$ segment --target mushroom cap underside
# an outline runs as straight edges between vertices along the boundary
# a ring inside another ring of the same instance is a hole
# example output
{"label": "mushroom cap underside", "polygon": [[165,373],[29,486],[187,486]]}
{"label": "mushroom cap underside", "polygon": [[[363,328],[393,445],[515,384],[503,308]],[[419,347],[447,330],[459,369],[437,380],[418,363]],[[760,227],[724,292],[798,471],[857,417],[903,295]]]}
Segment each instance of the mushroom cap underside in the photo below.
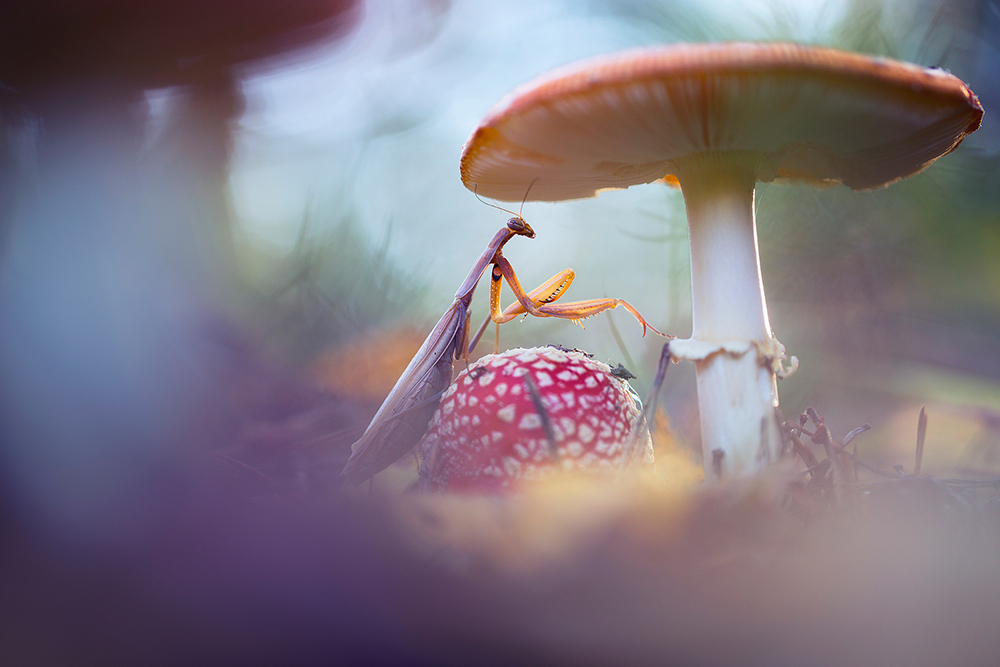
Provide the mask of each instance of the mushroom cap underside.
{"label": "mushroom cap underside", "polygon": [[937,158],[955,149],[966,135],[978,128],[984,111],[974,93],[960,79],[942,70],[831,49],[788,44],[728,43],[724,44],[680,45],[632,50],[567,66],[517,88],[489,112],[464,147],[461,163],[462,183],[484,196],[506,201],[534,200],[553,201],[590,197],[605,189],[618,189],[662,179],[673,181],[678,161],[690,156],[736,152],[755,159],[758,180],[790,180],[817,183],[841,183],[857,190],[877,188],[919,172]]}
{"label": "mushroom cap underside", "polygon": [[358,0],[96,0],[35,0],[31,2],[11,2],[0,7],[0,82],[16,91],[23,92],[80,79],[119,79],[141,87],[171,86],[189,82],[200,64],[222,67],[273,58],[341,37],[358,19]]}

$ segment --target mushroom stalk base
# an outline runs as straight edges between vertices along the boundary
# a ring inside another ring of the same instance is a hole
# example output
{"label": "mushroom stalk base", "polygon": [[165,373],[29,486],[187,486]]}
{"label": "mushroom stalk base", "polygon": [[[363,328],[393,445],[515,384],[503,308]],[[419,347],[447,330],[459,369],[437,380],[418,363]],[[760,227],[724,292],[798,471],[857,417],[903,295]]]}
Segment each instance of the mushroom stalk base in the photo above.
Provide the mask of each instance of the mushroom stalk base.
{"label": "mushroom stalk base", "polygon": [[[707,477],[750,474],[778,458],[781,442],[775,409],[778,404],[774,366],[761,351],[771,349],[776,343],[771,334],[760,271],[754,209],[754,191],[758,161],[753,154],[724,155],[704,154],[685,159],[676,170],[685,199],[689,226],[692,280],[692,340],[716,350],[695,361],[700,412],[703,459]],[[747,343],[741,352],[739,342]]]}

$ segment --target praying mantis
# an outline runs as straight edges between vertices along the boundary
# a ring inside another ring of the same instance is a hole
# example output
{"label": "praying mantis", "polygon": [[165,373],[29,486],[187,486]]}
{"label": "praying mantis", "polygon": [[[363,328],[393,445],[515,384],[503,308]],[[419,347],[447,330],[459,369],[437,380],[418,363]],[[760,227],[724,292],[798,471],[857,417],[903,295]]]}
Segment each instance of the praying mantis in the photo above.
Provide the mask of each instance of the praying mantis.
{"label": "praying mantis", "polygon": [[[515,236],[535,237],[535,232],[519,214],[515,214],[494,236],[457,291],[453,302],[432,330],[408,365],[359,440],[352,445],[352,453],[341,474],[348,483],[362,483],[401,458],[415,446],[423,436],[443,393],[451,383],[454,359],[467,358],[490,320],[498,325],[525,314],[541,317],[555,317],[577,321],[621,305],[643,326],[643,336],[648,328],[661,335],[632,305],[621,299],[606,298],[556,304],[574,279],[574,272],[567,268],[528,294],[524,291],[510,263],[502,254],[503,247]],[[485,270],[491,265],[490,317],[470,340],[470,307],[474,291]],[[506,282],[518,300],[504,311],[500,306],[500,291],[502,280]]]}

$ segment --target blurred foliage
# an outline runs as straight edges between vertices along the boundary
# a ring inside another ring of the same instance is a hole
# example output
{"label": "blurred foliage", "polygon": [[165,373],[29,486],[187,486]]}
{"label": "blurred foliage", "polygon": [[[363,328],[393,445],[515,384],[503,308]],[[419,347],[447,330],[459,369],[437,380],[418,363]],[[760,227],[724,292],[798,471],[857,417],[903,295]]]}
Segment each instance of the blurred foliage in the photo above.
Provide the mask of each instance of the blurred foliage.
{"label": "blurred foliage", "polygon": [[410,361],[419,349],[427,334],[424,329],[395,327],[387,330],[379,330],[365,333],[333,347],[320,355],[314,365],[314,373],[320,385],[338,394],[368,401],[378,404],[386,397]]}
{"label": "blurred foliage", "polygon": [[386,256],[392,239],[392,226],[387,227],[384,237],[377,247],[371,247],[350,209],[338,213],[331,207],[337,217],[332,223],[316,220],[311,212],[304,216],[294,248],[284,259],[270,260],[279,266],[275,275],[259,280],[252,303],[251,325],[287,358],[299,362],[307,362],[332,345],[363,337],[375,327],[387,326],[414,316],[426,293],[426,286],[419,277],[405,273],[393,265]]}

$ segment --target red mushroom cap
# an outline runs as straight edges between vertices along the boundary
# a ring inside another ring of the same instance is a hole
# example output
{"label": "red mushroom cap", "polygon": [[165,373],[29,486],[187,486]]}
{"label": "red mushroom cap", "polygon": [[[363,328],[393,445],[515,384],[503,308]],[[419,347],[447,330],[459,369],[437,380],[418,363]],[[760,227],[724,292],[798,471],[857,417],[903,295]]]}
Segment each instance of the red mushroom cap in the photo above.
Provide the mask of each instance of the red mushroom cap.
{"label": "red mushroom cap", "polygon": [[874,189],[917,173],[958,146],[966,135],[979,127],[984,109],[968,85],[947,72],[893,60],[825,48],[779,43],[726,43],[722,44],[680,44],[632,50],[583,61],[556,70],[514,90],[489,112],[466,144],[461,161],[462,182],[480,195],[506,201],[555,201],[595,196],[599,191],[661,180],[677,183],[677,162],[691,156],[740,152],[758,161],[758,181],[784,180],[823,184],[840,182],[854,189]]}
{"label": "red mushroom cap", "polygon": [[625,379],[613,373],[610,367],[581,352],[552,347],[525,349],[519,348],[481,358],[460,374],[445,394],[420,445],[422,481],[437,489],[496,492],[513,488],[520,480],[537,479],[556,470],[617,469],[631,458],[651,465],[653,457],[651,439],[646,432],[632,448],[628,447],[631,433],[641,414],[638,398]]}

